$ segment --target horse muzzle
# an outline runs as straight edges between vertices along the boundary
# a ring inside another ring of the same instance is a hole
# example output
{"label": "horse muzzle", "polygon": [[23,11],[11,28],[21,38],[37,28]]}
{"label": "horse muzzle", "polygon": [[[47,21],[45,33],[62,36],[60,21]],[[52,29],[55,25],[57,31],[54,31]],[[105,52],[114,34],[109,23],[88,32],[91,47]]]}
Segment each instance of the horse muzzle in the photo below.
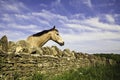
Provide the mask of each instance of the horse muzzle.
{"label": "horse muzzle", "polygon": [[64,41],[63,43],[59,43],[61,47],[62,46],[64,45]]}

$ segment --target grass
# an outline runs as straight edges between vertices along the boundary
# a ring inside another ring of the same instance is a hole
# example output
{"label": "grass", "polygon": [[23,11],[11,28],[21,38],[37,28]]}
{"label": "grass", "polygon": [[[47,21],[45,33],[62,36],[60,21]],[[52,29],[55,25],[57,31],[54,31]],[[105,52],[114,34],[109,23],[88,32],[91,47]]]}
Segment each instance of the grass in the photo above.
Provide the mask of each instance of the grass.
{"label": "grass", "polygon": [[119,64],[120,60],[120,55],[116,54],[107,54],[109,55],[105,54],[98,54],[95,56],[105,57],[109,59],[112,59],[116,61],[117,63],[118,64],[110,65],[99,65],[88,67],[80,68],[75,71],[76,70],[71,70],[67,72],[64,72],[63,74],[56,76],[51,77],[53,78],[49,78],[49,76],[45,77],[45,75],[39,74],[35,74],[32,79],[33,80],[120,80],[120,62]]}
{"label": "grass", "polygon": [[119,65],[120,63],[120,54],[112,54],[114,53],[109,54],[105,54],[101,53],[102,54],[93,54],[96,56],[105,57],[106,59],[110,59],[115,60]]}
{"label": "grass", "polygon": [[39,73],[35,73],[32,78],[31,80],[44,80],[44,75],[43,75]]}
{"label": "grass", "polygon": [[[95,54],[96,56],[105,57],[108,59],[112,59],[116,61],[117,63],[113,65],[99,65],[88,67],[79,68],[76,70],[70,70],[61,74],[62,75],[52,76],[52,77],[48,75],[44,75],[40,73],[35,73],[32,77],[31,75],[31,79],[28,80],[120,80],[120,55],[118,54]],[[4,60],[1,56],[0,59],[0,66],[4,65]],[[19,80],[18,77],[19,79],[19,75],[17,74],[15,74],[14,77],[15,80]]]}
{"label": "grass", "polygon": [[46,77],[45,79],[45,75],[39,74],[37,74],[33,75],[32,80],[120,80],[120,65],[111,65],[113,66],[109,65],[105,66],[101,65],[96,65],[98,66],[93,66],[84,68],[80,68],[75,71],[76,70],[71,70],[62,74],[57,76],[53,76],[52,78]]}
{"label": "grass", "polygon": [[99,65],[99,66],[84,68],[80,68],[76,71],[70,71],[63,74],[59,76],[57,76],[50,80],[120,80],[120,69],[119,68],[120,66],[116,65],[112,66],[103,66]]}

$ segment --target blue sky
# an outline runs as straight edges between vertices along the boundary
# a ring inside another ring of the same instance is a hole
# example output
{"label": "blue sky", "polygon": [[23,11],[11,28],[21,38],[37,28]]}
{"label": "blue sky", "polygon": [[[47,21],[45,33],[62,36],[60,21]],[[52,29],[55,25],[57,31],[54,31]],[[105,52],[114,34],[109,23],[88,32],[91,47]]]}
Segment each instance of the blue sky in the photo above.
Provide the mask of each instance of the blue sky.
{"label": "blue sky", "polygon": [[55,24],[65,42],[65,46],[62,47],[55,43],[55,42],[50,41],[44,46],[48,46],[55,45],[62,49],[69,48],[69,49],[81,52],[90,53],[120,53],[120,10],[119,5],[120,7],[120,1],[118,0],[0,0],[0,37],[4,36],[2,35],[7,35],[9,39],[9,40],[16,41],[23,39],[25,39],[30,35],[41,31],[45,29],[51,29]]}

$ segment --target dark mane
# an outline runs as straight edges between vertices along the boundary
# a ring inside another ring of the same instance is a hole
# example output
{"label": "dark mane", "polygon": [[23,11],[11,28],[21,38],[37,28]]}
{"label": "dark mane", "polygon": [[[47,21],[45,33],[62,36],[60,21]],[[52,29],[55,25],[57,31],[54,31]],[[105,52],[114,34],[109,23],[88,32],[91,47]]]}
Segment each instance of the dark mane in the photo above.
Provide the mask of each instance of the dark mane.
{"label": "dark mane", "polygon": [[58,31],[57,29],[48,29],[50,30],[45,30],[34,34],[31,36],[40,36],[46,33],[48,33],[48,32],[53,30]]}

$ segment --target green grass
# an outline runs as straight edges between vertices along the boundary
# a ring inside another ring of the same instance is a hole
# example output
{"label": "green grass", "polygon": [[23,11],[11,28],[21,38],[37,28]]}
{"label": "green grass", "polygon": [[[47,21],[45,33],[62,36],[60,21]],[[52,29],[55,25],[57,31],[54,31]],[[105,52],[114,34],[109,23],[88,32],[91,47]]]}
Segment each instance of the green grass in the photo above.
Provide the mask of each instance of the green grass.
{"label": "green grass", "polygon": [[109,54],[105,54],[101,53],[102,54],[94,54],[95,56],[106,57],[104,58],[115,60],[119,65],[120,63],[120,54],[112,54],[114,53]]}
{"label": "green grass", "polygon": [[39,73],[35,73],[32,77],[32,79],[30,80],[44,80],[44,76],[43,75]]}
{"label": "green grass", "polygon": [[[53,76],[55,75],[50,76],[52,75],[44,75],[40,73],[36,73],[29,79],[27,80],[120,80],[120,55],[118,54],[95,54],[96,56],[105,57],[108,59],[112,59],[118,62],[116,63],[118,64],[110,65],[99,65],[99,64],[95,66],[87,67],[79,68],[76,70],[70,70],[61,74],[62,75]],[[1,56],[0,58],[0,66],[4,65],[4,58],[3,60]],[[19,75],[17,74],[15,74],[14,77],[15,80],[19,80],[18,77],[19,79]]]}
{"label": "green grass", "polygon": [[71,70],[62,74],[57,76],[53,76],[52,78],[46,77],[45,79],[45,76],[41,74],[37,74],[33,75],[33,76],[32,80],[120,80],[120,65],[114,65],[110,66],[110,65],[105,66],[101,65],[97,65],[97,66],[88,67],[84,68],[80,68],[75,71],[76,70]]}
{"label": "green grass", "polygon": [[[71,70],[67,72],[65,72],[62,74],[57,76],[53,76],[52,78],[48,76],[46,78],[45,75],[40,74],[39,75],[37,74],[34,75],[32,80],[120,80],[120,55],[118,54],[95,54],[96,56],[105,57],[108,59],[112,59],[116,61],[117,63],[118,64],[110,65],[99,65],[88,67],[80,68],[76,70]],[[40,75],[40,77],[38,76]],[[34,78],[35,77],[37,78]]]}
{"label": "green grass", "polygon": [[120,80],[120,68],[119,70],[120,66],[116,65],[112,66],[104,66],[98,65],[100,66],[92,67],[84,68],[80,68],[76,71],[70,71],[63,74],[55,77],[52,79],[50,80]]}

